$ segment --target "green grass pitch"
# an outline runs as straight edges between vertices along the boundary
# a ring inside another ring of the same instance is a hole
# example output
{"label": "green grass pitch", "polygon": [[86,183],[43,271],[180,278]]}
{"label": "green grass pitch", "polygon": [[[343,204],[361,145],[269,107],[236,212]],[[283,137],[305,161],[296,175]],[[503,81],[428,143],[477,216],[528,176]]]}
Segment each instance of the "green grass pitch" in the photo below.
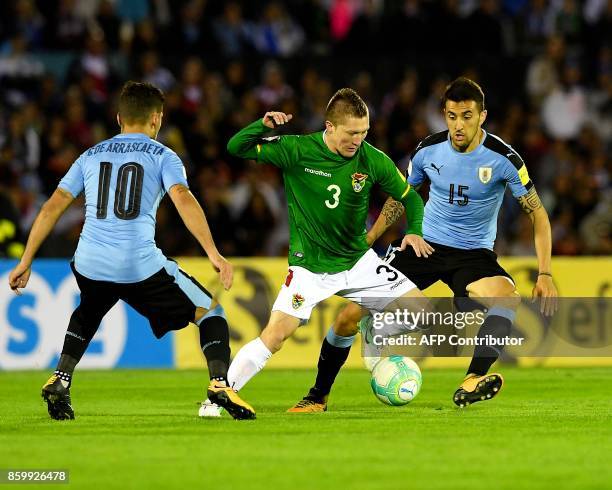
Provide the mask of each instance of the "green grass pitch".
{"label": "green grass pitch", "polygon": [[259,411],[256,421],[233,421],[226,413],[222,419],[198,419],[197,411],[207,380],[205,371],[161,371],[153,370],[77,371],[72,393],[77,420],[60,422],[50,420],[39,394],[49,372],[0,372],[0,468],[70,469],[70,484],[59,488],[105,489],[158,488],[262,489],[469,488],[513,489],[534,488],[600,489],[612,486],[612,368],[543,369],[503,368],[506,384],[498,398],[461,410],[452,406],[451,397],[462,374],[459,370],[425,370],[423,389],[415,401],[405,407],[388,407],[374,399],[366,370],[345,370],[339,376],[327,414],[288,415],[284,412],[306,392],[315,372],[266,370],[258,375],[241,393]]}

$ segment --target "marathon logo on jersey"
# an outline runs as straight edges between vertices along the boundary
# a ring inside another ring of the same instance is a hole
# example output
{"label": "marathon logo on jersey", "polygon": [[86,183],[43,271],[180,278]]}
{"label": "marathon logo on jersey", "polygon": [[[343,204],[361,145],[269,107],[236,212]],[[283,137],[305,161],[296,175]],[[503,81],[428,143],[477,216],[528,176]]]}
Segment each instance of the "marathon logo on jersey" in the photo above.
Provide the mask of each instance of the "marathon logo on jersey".
{"label": "marathon logo on jersey", "polygon": [[492,167],[479,167],[479,179],[483,184],[487,184],[491,179],[492,175]]}
{"label": "marathon logo on jersey", "polygon": [[323,170],[316,170],[309,168],[306,167],[304,168],[305,172],[315,175],[330,178],[332,177],[331,173],[322,171]]}
{"label": "marathon logo on jersey", "polygon": [[352,185],[355,192],[361,192],[365,185],[365,182],[368,176],[367,174],[357,173],[355,173],[351,175],[352,181]]}
{"label": "marathon logo on jersey", "polygon": [[304,297],[297,293],[293,295],[292,300],[292,305],[293,309],[297,310],[298,309],[303,305],[304,301]]}

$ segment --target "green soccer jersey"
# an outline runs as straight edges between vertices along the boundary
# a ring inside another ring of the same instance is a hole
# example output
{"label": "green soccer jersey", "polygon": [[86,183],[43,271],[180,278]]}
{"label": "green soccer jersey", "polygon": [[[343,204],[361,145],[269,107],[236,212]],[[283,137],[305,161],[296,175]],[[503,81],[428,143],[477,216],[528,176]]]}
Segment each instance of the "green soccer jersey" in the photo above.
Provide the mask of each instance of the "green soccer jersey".
{"label": "green soccer jersey", "polygon": [[346,158],[332,152],[326,145],[323,132],[300,136],[291,135],[261,138],[269,129],[259,119],[238,133],[228,142],[228,151],[233,155],[275,165],[282,170],[288,207],[290,231],[289,265],[301,266],[315,273],[334,273],[350,269],[368,249],[365,227],[372,187],[376,182],[395,200],[403,202],[410,191],[410,185],[388,156],[364,141],[354,157]]}

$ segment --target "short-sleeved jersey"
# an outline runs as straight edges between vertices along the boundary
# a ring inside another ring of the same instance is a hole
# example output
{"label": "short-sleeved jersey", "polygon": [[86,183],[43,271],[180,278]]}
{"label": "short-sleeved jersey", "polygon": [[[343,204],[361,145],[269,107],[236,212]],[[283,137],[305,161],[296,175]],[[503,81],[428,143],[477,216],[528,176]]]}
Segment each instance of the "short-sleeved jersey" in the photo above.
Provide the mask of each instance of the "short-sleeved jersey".
{"label": "short-sleeved jersey", "polygon": [[517,152],[495,135],[484,132],[484,140],[470,153],[457,152],[452,146],[448,130],[432,135],[422,141],[412,155],[408,170],[408,180],[414,187],[429,179],[430,183],[429,199],[426,204],[423,225],[423,237],[428,241],[461,249],[493,248],[497,230],[497,218],[505,190],[508,185],[513,195],[518,198],[526,194],[532,186],[525,164]]}
{"label": "short-sleeved jersey", "polygon": [[[288,207],[290,230],[289,264],[303,267],[315,273],[334,273],[350,269],[369,248],[366,239],[366,222],[372,186],[377,182],[384,191],[396,199],[401,200],[406,196],[410,188],[402,174],[388,156],[364,141],[353,157],[346,158],[332,152],[326,145],[324,131],[306,135],[291,135],[260,139],[252,153],[242,153],[247,158],[255,158],[259,162],[272,164],[282,169]],[[251,136],[269,131],[261,122],[256,122],[243,130]]]}
{"label": "short-sleeved jersey", "polygon": [[73,164],[58,186],[76,197],[83,192],[85,199],[85,221],[74,258],[75,267],[79,273],[90,279],[123,283],[137,282],[147,278],[162,268],[166,259],[154,240],[157,208],[163,196],[175,184],[187,185],[184,166],[175,152],[144,134],[136,133],[123,133],[98,144],[85,151]]}

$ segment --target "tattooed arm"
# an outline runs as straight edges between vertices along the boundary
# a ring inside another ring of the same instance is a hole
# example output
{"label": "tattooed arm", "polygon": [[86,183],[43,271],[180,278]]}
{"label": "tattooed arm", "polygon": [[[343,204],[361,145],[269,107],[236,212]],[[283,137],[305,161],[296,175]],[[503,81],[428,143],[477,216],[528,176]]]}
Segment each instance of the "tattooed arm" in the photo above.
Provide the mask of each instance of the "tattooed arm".
{"label": "tattooed arm", "polygon": [[551,228],[547,213],[543,206],[537,193],[535,187],[531,187],[528,193],[518,198],[519,203],[524,212],[528,215],[533,224],[536,253],[538,258],[539,272],[546,272],[550,273],[551,259]]}
{"label": "tattooed arm", "polygon": [[[402,203],[394,200],[393,198],[389,197],[385,203],[381,212],[374,224],[367,234],[367,241],[368,245],[372,245],[378,238],[383,235],[385,231],[395,223],[404,214],[405,208]],[[418,192],[421,188],[421,184],[417,184],[411,188]]]}
{"label": "tattooed arm", "polygon": [[393,198],[389,197],[385,203],[381,212],[374,224],[367,234],[367,239],[368,245],[371,245],[391,226],[404,214],[404,207],[401,202],[395,201]]}
{"label": "tattooed arm", "polygon": [[557,292],[552,280],[551,271],[551,251],[552,245],[551,232],[551,228],[547,212],[543,206],[537,193],[535,187],[531,187],[528,193],[518,198],[519,203],[524,212],[528,215],[533,224],[535,246],[538,262],[539,273],[532,295],[533,298],[538,297],[543,297],[542,308],[542,312],[550,315],[556,307],[556,302]]}
{"label": "tattooed arm", "polygon": [[[368,245],[372,245],[387,229],[395,223],[404,212],[405,208],[403,204],[389,197],[385,203],[379,216],[373,226],[368,232],[366,238]],[[400,250],[405,250],[409,245],[413,249],[417,257],[429,257],[435,250],[431,245],[424,241],[420,233],[418,235],[413,232],[407,231],[408,234],[405,235],[400,246]]]}

